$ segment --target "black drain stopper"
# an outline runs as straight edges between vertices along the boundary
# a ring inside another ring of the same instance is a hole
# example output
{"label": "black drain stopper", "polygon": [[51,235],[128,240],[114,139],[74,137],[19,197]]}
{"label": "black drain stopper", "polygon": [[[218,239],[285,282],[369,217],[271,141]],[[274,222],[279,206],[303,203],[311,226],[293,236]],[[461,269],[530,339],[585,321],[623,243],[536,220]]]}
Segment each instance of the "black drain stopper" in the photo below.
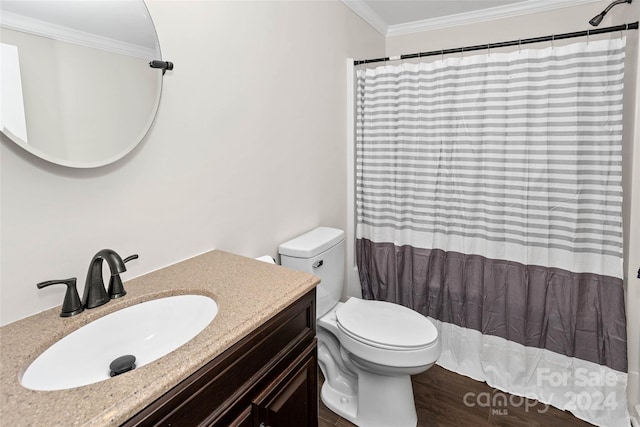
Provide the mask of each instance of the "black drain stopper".
{"label": "black drain stopper", "polygon": [[110,375],[111,377],[119,375],[134,369],[136,367],[135,363],[136,357],[132,355],[124,355],[119,357],[112,361],[109,367],[110,369]]}

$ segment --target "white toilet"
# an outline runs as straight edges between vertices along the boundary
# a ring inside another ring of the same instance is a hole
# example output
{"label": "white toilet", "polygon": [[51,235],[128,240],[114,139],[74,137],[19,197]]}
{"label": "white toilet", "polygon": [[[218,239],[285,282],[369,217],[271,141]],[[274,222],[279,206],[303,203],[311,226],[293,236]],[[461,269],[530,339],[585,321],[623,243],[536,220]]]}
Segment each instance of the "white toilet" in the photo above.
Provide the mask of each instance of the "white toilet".
{"label": "white toilet", "polygon": [[321,392],[321,397],[326,406],[342,417],[359,426],[368,427],[416,427],[417,419],[410,376],[427,370],[434,364],[441,352],[437,329],[426,317],[406,307],[391,303],[350,298],[344,303],[338,302],[342,295],[344,276],[344,231],[332,228],[320,227],[280,245],[281,264],[286,267],[311,273],[321,278],[321,282],[317,289],[317,328],[319,364],[325,379]]}

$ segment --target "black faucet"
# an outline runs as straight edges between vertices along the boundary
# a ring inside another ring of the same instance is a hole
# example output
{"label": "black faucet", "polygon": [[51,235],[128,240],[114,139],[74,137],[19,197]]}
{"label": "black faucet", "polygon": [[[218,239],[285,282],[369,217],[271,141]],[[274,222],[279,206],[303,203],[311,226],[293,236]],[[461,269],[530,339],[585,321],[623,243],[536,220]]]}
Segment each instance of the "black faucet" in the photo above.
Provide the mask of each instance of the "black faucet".
{"label": "black faucet", "polygon": [[74,276],[73,278],[61,280],[53,280],[42,282],[37,284],[37,288],[41,289],[48,286],[58,284],[63,284],[67,285],[67,289],[61,310],[60,317],[70,317],[80,313],[84,310],[84,308],[80,300],[76,287],[76,279]]}
{"label": "black faucet", "polygon": [[[125,263],[133,259],[137,259],[139,255],[133,255],[128,257],[123,260],[116,252],[110,249],[103,249],[94,255],[91,261],[87,275],[82,302],[83,306],[88,309],[94,308],[102,305],[106,303],[111,299],[120,297],[126,294],[119,275],[126,270]],[[109,266],[111,275],[108,292],[105,288],[102,272],[102,261],[106,261]]]}

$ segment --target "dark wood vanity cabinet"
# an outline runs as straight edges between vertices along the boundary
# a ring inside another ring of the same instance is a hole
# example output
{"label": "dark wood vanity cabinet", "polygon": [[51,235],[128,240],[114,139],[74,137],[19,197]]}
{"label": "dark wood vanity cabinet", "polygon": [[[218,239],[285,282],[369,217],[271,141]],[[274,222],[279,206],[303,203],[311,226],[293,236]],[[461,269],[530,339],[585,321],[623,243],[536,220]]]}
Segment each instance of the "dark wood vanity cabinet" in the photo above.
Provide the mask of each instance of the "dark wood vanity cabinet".
{"label": "dark wood vanity cabinet", "polygon": [[318,423],[317,352],[315,333],[315,289],[298,300],[176,386],[125,423],[125,427],[142,426],[168,426],[177,427],[206,426],[271,427],[316,427]]}

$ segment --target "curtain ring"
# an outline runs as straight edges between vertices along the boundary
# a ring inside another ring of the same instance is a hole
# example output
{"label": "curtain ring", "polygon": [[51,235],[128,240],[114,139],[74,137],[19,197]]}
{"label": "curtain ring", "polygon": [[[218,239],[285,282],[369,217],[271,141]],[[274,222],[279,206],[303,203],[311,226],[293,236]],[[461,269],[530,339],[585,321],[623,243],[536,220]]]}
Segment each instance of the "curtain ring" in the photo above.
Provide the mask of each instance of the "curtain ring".
{"label": "curtain ring", "polygon": [[489,56],[491,55],[491,44],[487,44],[488,57]]}
{"label": "curtain ring", "polygon": [[590,30],[587,30],[587,44],[589,44],[590,40]]}
{"label": "curtain ring", "polygon": [[553,34],[552,37],[551,44],[553,49],[555,47],[555,43],[554,45],[555,39],[555,34]]}
{"label": "curtain ring", "polygon": [[444,49],[442,49],[441,52],[441,61],[444,61]]}
{"label": "curtain ring", "polygon": [[520,38],[518,43],[519,53],[521,53],[521,40]]}
{"label": "curtain ring", "polygon": [[464,47],[460,48],[461,52],[461,58],[464,58]]}

